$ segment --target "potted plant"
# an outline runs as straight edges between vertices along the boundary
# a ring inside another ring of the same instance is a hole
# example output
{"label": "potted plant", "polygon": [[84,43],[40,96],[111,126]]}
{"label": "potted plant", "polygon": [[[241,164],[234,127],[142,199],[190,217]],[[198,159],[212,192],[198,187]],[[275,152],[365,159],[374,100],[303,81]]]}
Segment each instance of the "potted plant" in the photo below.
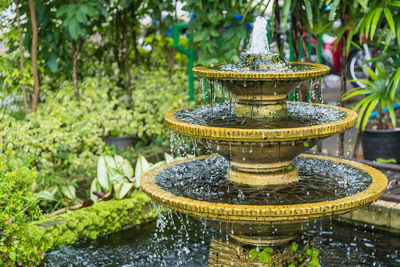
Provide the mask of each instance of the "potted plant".
{"label": "potted plant", "polygon": [[376,73],[370,68],[366,66],[363,67],[372,80],[356,80],[364,85],[353,89],[349,91],[342,96],[343,101],[358,96],[364,96],[358,102],[354,108],[354,110],[358,111],[357,128],[362,132],[361,137],[361,142],[364,154],[364,158],[368,160],[389,160],[392,162],[400,163],[400,128],[396,127],[396,122],[397,118],[395,109],[400,102],[398,86],[396,82],[399,78],[393,80],[398,72],[391,73],[386,70],[382,64],[376,64]]}
{"label": "potted plant", "polygon": [[107,145],[115,148],[117,154],[121,154],[123,152],[127,149],[135,147],[135,144],[141,140],[134,135],[136,131],[135,122],[135,118],[133,114],[132,110],[122,107],[116,107],[115,102],[114,105],[107,106],[108,110],[104,110],[103,118],[102,118],[106,135],[104,139]]}

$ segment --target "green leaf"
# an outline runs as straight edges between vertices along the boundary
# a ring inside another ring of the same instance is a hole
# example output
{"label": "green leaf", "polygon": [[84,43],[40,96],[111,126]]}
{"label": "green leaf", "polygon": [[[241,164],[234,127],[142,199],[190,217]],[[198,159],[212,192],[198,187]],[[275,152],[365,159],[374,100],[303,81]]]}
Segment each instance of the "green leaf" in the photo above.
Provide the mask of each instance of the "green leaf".
{"label": "green leaf", "polygon": [[263,250],[260,254],[260,262],[266,264],[268,264],[272,262],[272,260],[271,256],[264,251]]}
{"label": "green leaf", "polygon": [[121,174],[122,172],[124,176],[130,180],[133,178],[134,171],[129,161],[118,155],[115,155],[114,158],[116,163],[118,167],[117,167],[120,171]]}
{"label": "green leaf", "polygon": [[71,200],[74,200],[76,197],[76,190],[74,186],[70,185],[69,186],[63,187],[62,186],[61,191],[65,197]]}
{"label": "green leaf", "polygon": [[333,4],[332,2],[332,7],[329,13],[329,20],[334,20],[334,16],[339,5],[340,1],[341,0],[334,0]]}
{"label": "green leaf", "polygon": [[9,256],[12,261],[15,262],[16,260],[16,253],[14,251],[10,251],[12,252],[9,252]]}
{"label": "green leaf", "polygon": [[193,35],[193,41],[196,42],[203,42],[209,40],[209,38],[208,29],[203,29],[197,32]]}
{"label": "green leaf", "polygon": [[146,171],[150,169],[150,165],[146,159],[140,154],[139,154],[137,162],[135,168],[135,187],[139,189],[140,185],[141,178]]}
{"label": "green leaf", "polygon": [[292,242],[290,249],[291,247],[291,251],[296,252],[298,250],[298,246],[296,242]]}
{"label": "green leaf", "polygon": [[397,45],[400,46],[400,18],[397,18],[396,29],[396,34],[395,32],[397,40]]}
{"label": "green leaf", "polygon": [[110,184],[114,184],[126,182],[123,175],[117,173],[109,177],[109,182]]}
{"label": "green leaf", "polygon": [[400,7],[400,1],[392,0],[394,1],[390,1],[390,4],[391,6]]}
{"label": "green leaf", "polygon": [[289,171],[294,169],[293,165],[289,164],[290,165],[287,165],[285,169]]}
{"label": "green leaf", "polygon": [[389,47],[391,38],[392,36],[392,32],[390,31],[388,31],[386,36],[385,41],[384,51],[385,53],[388,47]]}
{"label": "green leaf", "polygon": [[37,194],[37,198],[40,200],[45,200],[53,202],[57,201],[58,200],[54,197],[53,193],[52,195],[49,191],[41,191]]}
{"label": "green leaf", "polygon": [[368,9],[368,0],[358,0],[358,4],[359,2],[360,4],[363,8],[364,9]]}
{"label": "green leaf", "polygon": [[55,71],[56,73],[58,69],[58,65],[57,58],[56,54],[52,53],[51,53],[49,57],[49,59],[47,63],[50,71],[54,73]]}
{"label": "green leaf", "polygon": [[281,25],[281,29],[286,30],[288,18],[289,13],[292,0],[287,0],[283,2],[285,3],[284,4],[282,10]]}
{"label": "green leaf", "polygon": [[73,40],[77,40],[81,34],[81,33],[78,21],[75,19],[71,19],[68,25],[69,34]]}
{"label": "green leaf", "polygon": [[89,12],[88,6],[84,4],[79,4],[78,7],[80,12],[82,12],[84,14],[88,14]]}
{"label": "green leaf", "polygon": [[319,254],[319,250],[315,248],[312,248],[312,256],[313,258],[317,258]]}
{"label": "green leaf", "polygon": [[364,131],[368,121],[369,121],[369,119],[370,115],[375,108],[376,106],[379,102],[379,98],[374,98],[371,102],[368,108],[363,116],[363,121],[361,126],[361,130]]}
{"label": "green leaf", "polygon": [[253,248],[251,250],[250,248],[249,255],[252,260],[253,260],[257,259],[259,254],[259,251],[257,249]]}
{"label": "green leaf", "polygon": [[208,19],[212,24],[217,25],[219,24],[222,17],[218,12],[219,11],[214,10],[209,13],[208,14]]}
{"label": "green leaf", "polygon": [[273,253],[273,249],[269,247],[267,247],[263,249],[264,252],[269,253]]}
{"label": "green leaf", "polygon": [[378,25],[379,20],[381,16],[383,10],[381,7],[376,9],[375,14],[372,21],[371,27],[370,38],[373,39],[375,34],[376,29]]}
{"label": "green leaf", "polygon": [[370,34],[370,29],[372,22],[372,20],[376,11],[375,9],[372,9],[365,15],[366,19],[364,23],[364,29],[361,29],[360,34],[360,40],[362,40],[362,35],[364,31],[368,39]]}
{"label": "green leaf", "polygon": [[378,80],[378,77],[372,69],[365,65],[361,67],[363,67],[363,68],[374,81]]}
{"label": "green leaf", "polygon": [[395,34],[396,33],[395,24],[393,18],[393,17],[389,8],[387,7],[385,7],[384,10],[385,16],[389,25],[390,28],[392,32],[393,33]]}
{"label": "green leaf", "polygon": [[134,188],[135,184],[131,183],[118,183],[120,184],[116,184],[112,185],[114,186],[115,197],[118,199],[122,199]]}
{"label": "green leaf", "polygon": [[388,108],[391,121],[393,125],[393,127],[396,127],[396,115],[394,110],[392,101],[389,99],[387,99],[386,104]]}
{"label": "green leaf", "polygon": [[313,28],[313,16],[312,12],[311,1],[308,0],[304,0],[306,10],[306,14],[308,22],[308,23],[310,26],[311,31]]}
{"label": "green leaf", "polygon": [[399,86],[400,80],[400,66],[396,71],[395,73],[390,80],[391,85],[392,83],[390,90],[390,95],[391,99],[394,99]]}
{"label": "green leaf", "polygon": [[116,164],[114,158],[110,156],[106,155],[102,155],[99,159],[97,167],[97,177],[99,182],[103,189],[107,192],[111,189],[111,184],[109,180],[110,174],[111,171],[116,168]]}

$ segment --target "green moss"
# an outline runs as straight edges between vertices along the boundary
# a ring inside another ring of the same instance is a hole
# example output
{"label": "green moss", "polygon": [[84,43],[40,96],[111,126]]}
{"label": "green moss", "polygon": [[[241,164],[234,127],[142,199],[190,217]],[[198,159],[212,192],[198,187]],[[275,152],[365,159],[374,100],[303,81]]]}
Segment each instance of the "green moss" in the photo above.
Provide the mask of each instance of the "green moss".
{"label": "green moss", "polygon": [[32,231],[39,236],[52,236],[47,249],[53,249],[57,247],[72,244],[82,238],[96,239],[98,236],[103,235],[120,230],[123,227],[128,227],[148,222],[156,217],[156,213],[149,205],[150,200],[142,191],[135,191],[129,199],[104,201],[83,209],[71,211],[52,217],[44,219],[32,225]]}

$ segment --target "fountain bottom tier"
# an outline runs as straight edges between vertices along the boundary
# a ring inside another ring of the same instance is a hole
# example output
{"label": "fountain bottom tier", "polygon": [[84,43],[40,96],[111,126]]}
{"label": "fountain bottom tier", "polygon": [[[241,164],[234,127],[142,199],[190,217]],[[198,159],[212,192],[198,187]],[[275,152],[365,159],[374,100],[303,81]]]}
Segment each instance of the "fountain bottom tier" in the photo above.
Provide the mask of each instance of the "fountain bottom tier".
{"label": "fountain bottom tier", "polygon": [[205,218],[209,224],[224,231],[239,242],[246,244],[268,246],[282,244],[290,241],[299,233],[306,230],[309,221],[330,216],[346,213],[373,202],[384,192],[387,184],[387,179],[382,173],[368,166],[355,162],[329,157],[310,155],[301,155],[296,158],[293,163],[294,168],[298,170],[298,180],[289,187],[282,185],[255,187],[231,182],[227,177],[227,168],[229,164],[223,157],[212,155],[192,158],[157,167],[151,170],[144,175],[141,182],[143,190],[156,202],[171,209],[197,217]]}

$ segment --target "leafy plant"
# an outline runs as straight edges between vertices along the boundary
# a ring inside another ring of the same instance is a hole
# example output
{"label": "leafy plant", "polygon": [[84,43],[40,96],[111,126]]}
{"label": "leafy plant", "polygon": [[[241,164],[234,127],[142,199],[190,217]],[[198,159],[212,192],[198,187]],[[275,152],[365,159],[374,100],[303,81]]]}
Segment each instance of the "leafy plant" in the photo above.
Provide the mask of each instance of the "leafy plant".
{"label": "leafy plant", "polygon": [[[38,199],[31,190],[31,186],[37,176],[37,171],[33,169],[29,169],[25,167],[19,167],[14,160],[15,154],[10,150],[6,150],[5,153],[0,154],[0,246],[0,265],[4,264],[4,261],[11,261],[17,264],[26,265],[39,264],[43,260],[46,243],[39,242],[39,238],[34,236],[30,233],[29,222],[42,218],[41,211],[38,205]],[[49,239],[44,235],[43,240]],[[0,140],[1,149],[3,145]]]}
{"label": "leafy plant", "polygon": [[251,259],[254,260],[259,259],[260,262],[266,264],[267,264],[271,263],[272,259],[269,253],[273,253],[273,249],[269,247],[267,247],[260,251],[255,248],[249,250],[249,252],[248,252]]}
{"label": "leafy plant", "polygon": [[[318,249],[314,248],[315,247],[310,248],[306,248],[300,249],[296,242],[292,242],[292,244],[284,250],[288,249],[292,252],[294,256],[291,260],[297,261],[295,263],[291,263],[284,266],[296,266],[297,262],[303,266],[305,266],[304,264],[307,259],[308,265],[306,266],[317,267],[320,267],[318,257],[319,253]],[[270,264],[272,261],[272,256],[274,251],[271,247],[266,247],[261,250],[258,248],[252,248],[247,252],[251,260],[258,260],[264,264]]]}
{"label": "leafy plant", "polygon": [[[170,78],[167,70],[148,71],[138,67],[133,73],[136,79],[133,83],[133,94],[134,98],[133,109],[129,108],[124,90],[118,87],[113,82],[106,78],[86,78],[81,82],[82,94],[82,99],[79,105],[74,101],[74,90],[71,82],[64,82],[60,85],[62,90],[55,92],[48,92],[45,102],[39,105],[37,112],[29,114],[25,121],[19,121],[6,114],[0,122],[0,135],[4,136],[4,142],[14,150],[19,160],[32,167],[37,167],[40,173],[37,180],[37,192],[46,191],[41,196],[45,197],[42,203],[56,203],[60,206],[69,205],[75,201],[64,194],[68,191],[72,194],[72,190],[63,190],[62,187],[75,186],[77,196],[85,196],[90,184],[89,177],[95,177],[98,157],[109,150],[105,143],[103,138],[117,132],[122,135],[132,135],[142,139],[143,145],[149,144],[155,138],[161,143],[168,139],[168,132],[164,125],[163,119],[165,111],[185,105],[187,98],[186,87],[181,83],[187,79],[183,72],[178,72]],[[52,186],[57,186],[57,190]]]}
{"label": "leafy plant", "polygon": [[95,202],[99,201],[99,197],[109,198],[114,197],[117,199],[122,199],[129,196],[135,189],[139,189],[141,179],[144,173],[150,169],[160,165],[166,163],[176,160],[171,156],[165,152],[165,160],[152,164],[147,161],[146,158],[139,154],[135,167],[135,173],[132,167],[128,160],[125,159],[118,155],[113,156],[109,155],[102,155],[99,159],[97,169],[97,178],[94,179],[91,186],[91,193],[90,198]]}
{"label": "leafy plant", "polygon": [[113,156],[107,155],[102,155],[99,159],[97,167],[97,178],[94,179],[91,186],[91,199],[96,202],[98,199],[99,194],[95,195],[94,193],[104,191],[111,194],[111,191],[117,199],[121,199],[128,195],[136,186],[135,179],[133,176],[134,172],[132,167],[129,162],[125,159],[118,155]]}
{"label": "leafy plant", "polygon": [[377,73],[367,66],[363,66],[370,76],[372,80],[357,80],[366,85],[362,87],[355,88],[349,91],[342,96],[343,101],[356,96],[363,96],[363,98],[358,102],[354,108],[354,110],[358,110],[359,115],[357,119],[357,127],[364,131],[370,118],[371,113],[376,109],[378,112],[378,129],[383,129],[384,125],[384,116],[383,109],[387,106],[388,108],[390,120],[394,128],[396,125],[396,115],[393,106],[393,102],[397,102],[400,103],[400,99],[398,93],[398,89],[388,86],[391,76],[381,64],[377,64]]}

